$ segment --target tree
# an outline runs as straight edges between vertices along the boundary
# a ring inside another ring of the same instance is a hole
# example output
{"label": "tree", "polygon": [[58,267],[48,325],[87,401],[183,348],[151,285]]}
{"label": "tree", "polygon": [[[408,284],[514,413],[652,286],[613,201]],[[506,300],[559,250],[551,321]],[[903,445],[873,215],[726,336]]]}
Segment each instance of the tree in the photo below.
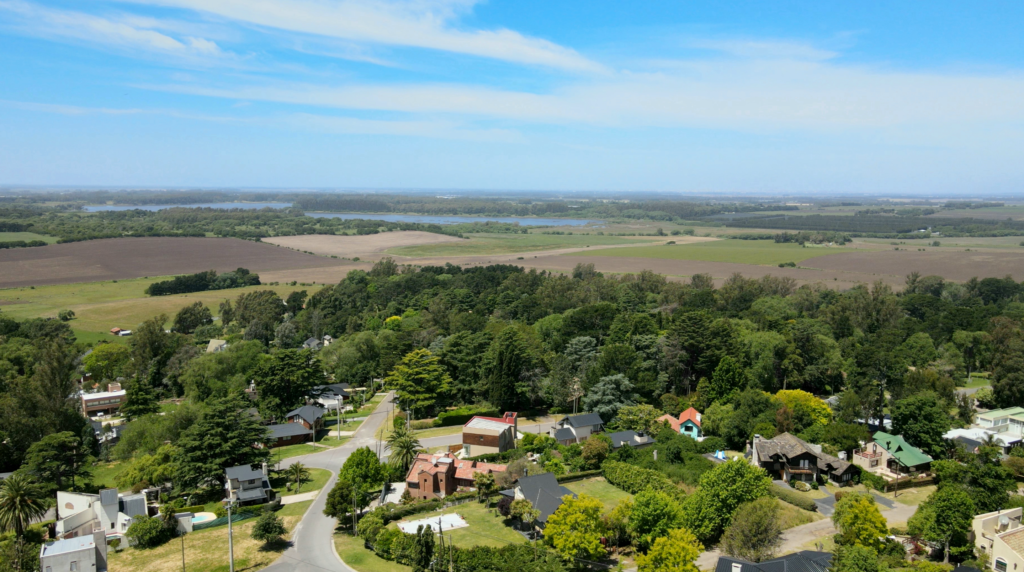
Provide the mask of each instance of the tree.
{"label": "tree", "polygon": [[65,309],[58,312],[58,318],[63,322],[72,321],[75,317],[75,312],[69,309]]}
{"label": "tree", "polygon": [[474,475],[474,480],[476,487],[479,500],[482,501],[488,500],[490,496],[496,491],[495,477],[493,473],[484,473],[476,472]]}
{"label": "tree", "polygon": [[740,365],[731,357],[727,355],[722,357],[714,371],[710,380],[702,387],[698,384],[698,393],[702,410],[717,402],[728,402],[734,394],[746,387],[746,377]]}
{"label": "tree", "polygon": [[406,470],[410,467],[417,454],[423,450],[418,438],[407,431],[403,425],[400,429],[396,428],[386,439],[387,446],[390,451],[389,463],[394,467]]}
{"label": "tree", "polygon": [[45,515],[47,508],[43,491],[26,476],[20,473],[16,473],[0,482],[0,531],[6,532],[10,531],[14,533],[17,544],[15,548],[12,566],[12,570],[21,570],[21,561],[24,555],[24,539],[26,530],[33,520],[41,519]]}
{"label": "tree", "polygon": [[690,529],[703,543],[717,540],[731,520],[734,512],[741,505],[769,495],[771,480],[763,469],[755,467],[743,460],[733,460],[719,465],[701,476],[698,490],[683,501],[684,515],[683,527]]}
{"label": "tree", "polygon": [[[996,325],[992,332],[991,342],[992,350],[992,389],[994,396],[995,404],[1000,407],[1018,406],[1024,404],[1024,334],[1017,322],[1004,318],[996,318],[991,321]],[[980,402],[981,398],[976,396]]]}
{"label": "tree", "polygon": [[534,366],[522,334],[515,327],[505,327],[493,341],[484,359],[484,378],[489,391],[490,401],[501,410],[516,411],[523,402],[522,384],[526,375]]}
{"label": "tree", "polygon": [[641,551],[647,551],[654,543],[656,539],[667,536],[669,531],[680,527],[683,518],[681,506],[671,497],[667,494],[650,488],[646,488],[635,496],[627,527],[634,544]]}
{"label": "tree", "polygon": [[978,370],[980,360],[992,338],[988,333],[983,331],[973,332],[959,330],[954,332],[951,341],[961,353],[963,357],[964,365],[967,368],[968,384],[971,380],[972,371]]}
{"label": "tree", "polygon": [[287,533],[286,529],[281,518],[271,511],[265,511],[261,515],[253,527],[250,535],[253,539],[266,544],[279,541],[282,536]]}
{"label": "tree", "polygon": [[267,345],[270,341],[273,331],[285,313],[286,307],[278,294],[271,290],[261,290],[242,294],[237,298],[232,314],[233,320],[238,322],[245,330],[245,339],[258,339]]}
{"label": "tree", "polygon": [[926,392],[894,402],[891,410],[893,433],[901,435],[910,443],[920,448],[933,457],[941,456],[945,448],[943,435],[948,431],[951,425],[951,417],[948,411],[948,407],[943,405],[936,397],[934,393]]}
{"label": "tree", "polygon": [[201,301],[197,301],[192,304],[181,309],[177,314],[173,322],[172,331],[184,334],[190,334],[194,333],[196,329],[202,326],[211,324],[213,320],[211,311]]}
{"label": "tree", "polygon": [[415,541],[413,546],[412,563],[413,572],[423,572],[430,569],[433,561],[435,545],[434,533],[430,525],[425,526],[419,525],[417,529]]}
{"label": "tree", "polygon": [[781,543],[781,529],[779,501],[772,497],[765,497],[739,507],[733,517],[732,522],[725,531],[722,540],[722,549],[727,555],[755,562],[759,562],[773,558]]}
{"label": "tree", "polygon": [[580,457],[584,462],[585,470],[595,470],[601,465],[611,452],[611,446],[610,441],[605,435],[595,435],[586,440],[582,445]]}
{"label": "tree", "polygon": [[419,416],[435,410],[451,389],[452,380],[441,364],[439,358],[426,349],[421,348],[408,353],[384,381],[385,386],[396,391],[401,404]]}
{"label": "tree", "polygon": [[658,423],[657,419],[663,415],[663,412],[648,404],[639,404],[620,408],[617,414],[618,423],[623,430],[632,430],[649,434],[655,433]]}
{"label": "tree", "polygon": [[857,545],[837,545],[835,549],[832,561],[832,572],[879,572],[880,569],[878,555],[876,551],[869,547]]}
{"label": "tree", "polygon": [[103,343],[94,348],[89,354],[83,357],[82,362],[86,372],[91,373],[95,380],[114,380],[118,377],[124,375],[126,367],[131,358],[131,349],[124,345],[116,343]]}
{"label": "tree", "polygon": [[514,500],[510,506],[510,515],[515,518],[519,519],[522,524],[528,525],[537,519],[541,514],[539,510],[534,508],[531,502],[525,498]]}
{"label": "tree", "polygon": [[948,563],[951,546],[961,549],[970,546],[969,538],[976,509],[970,494],[961,486],[952,485],[939,488],[922,504],[908,522],[908,528],[912,534],[918,535],[926,540],[942,543],[944,550],[944,563]]}
{"label": "tree", "polygon": [[160,411],[160,406],[152,388],[147,380],[143,378],[135,378],[127,384],[125,396],[125,401],[119,410],[128,422],[148,414],[157,413]]}
{"label": "tree", "polygon": [[791,410],[798,427],[805,428],[815,424],[829,424],[832,420],[832,412],[826,403],[812,394],[801,390],[780,390],[774,396],[786,407]]}
{"label": "tree", "polygon": [[323,367],[315,353],[310,350],[302,350],[280,349],[272,355],[262,357],[251,377],[258,389],[261,411],[269,417],[283,419],[288,412],[305,404],[307,398],[311,396],[315,387],[326,384],[327,380]]}
{"label": "tree", "polygon": [[133,333],[130,343],[132,351],[132,363],[137,377],[159,379],[163,367],[174,351],[173,340],[176,336],[169,334],[165,331],[164,325],[168,320],[166,315],[161,314],[144,322],[137,327]]}
{"label": "tree", "polygon": [[670,531],[667,536],[657,538],[647,554],[637,554],[636,559],[638,567],[638,572],[699,572],[694,560],[702,553],[704,547],[691,532],[685,529],[676,529]]}
{"label": "tree", "polygon": [[287,474],[289,478],[295,485],[295,492],[298,493],[302,483],[308,480],[310,475],[309,470],[301,463],[297,462],[290,465],[287,469]]}
{"label": "tree", "polygon": [[257,419],[248,413],[248,403],[236,396],[208,401],[207,408],[196,422],[180,435],[177,445],[179,449],[175,460],[177,464],[175,484],[183,490],[193,489],[209,481],[217,482],[222,488],[225,478],[224,470],[229,467],[245,465],[253,466],[268,461],[272,452],[267,448],[258,448],[253,445],[266,442],[268,431]]}
{"label": "tree", "polygon": [[832,516],[832,520],[836,528],[840,531],[839,536],[842,544],[864,546],[877,550],[881,547],[888,532],[887,522],[878,509],[872,496],[867,493],[846,493],[836,504],[835,511]]}
{"label": "tree", "polygon": [[160,518],[142,515],[135,517],[125,534],[131,545],[138,549],[144,549],[153,548],[162,545],[170,539],[173,533],[173,529],[169,529]]}
{"label": "tree", "polygon": [[598,560],[604,557],[605,549],[601,542],[603,532],[603,523],[601,517],[603,505],[600,501],[586,494],[582,494],[577,498],[567,495],[562,498],[562,503],[554,513],[549,516],[545,529],[545,539],[566,562],[572,562],[576,559]]}
{"label": "tree", "polygon": [[90,474],[90,466],[93,459],[79,437],[72,432],[62,432],[49,435],[36,442],[30,447],[26,456],[26,469],[42,483],[53,487],[53,490],[67,490],[64,485],[69,484],[71,490],[78,490],[78,484],[84,485]]}
{"label": "tree", "polygon": [[339,480],[343,479],[355,483],[362,483],[371,487],[384,483],[386,473],[377,456],[369,447],[362,447],[351,454],[345,462],[338,474]]}
{"label": "tree", "polygon": [[361,510],[369,505],[370,500],[365,486],[361,483],[355,483],[339,477],[334,486],[329,493],[323,513],[327,516],[338,519],[340,524],[347,525],[353,510]]}
{"label": "tree", "polygon": [[603,420],[608,421],[615,417],[619,410],[623,407],[634,405],[638,397],[633,391],[634,385],[622,374],[602,377],[587,393],[582,402],[583,409],[599,414]]}

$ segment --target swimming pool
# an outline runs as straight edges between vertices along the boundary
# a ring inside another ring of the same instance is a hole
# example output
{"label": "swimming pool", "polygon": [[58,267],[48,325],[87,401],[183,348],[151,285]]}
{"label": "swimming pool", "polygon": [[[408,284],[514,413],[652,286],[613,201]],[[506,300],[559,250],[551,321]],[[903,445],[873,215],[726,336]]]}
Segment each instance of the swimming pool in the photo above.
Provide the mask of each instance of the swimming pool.
{"label": "swimming pool", "polygon": [[200,513],[193,516],[192,519],[193,524],[212,520],[216,518],[215,514],[209,513]]}

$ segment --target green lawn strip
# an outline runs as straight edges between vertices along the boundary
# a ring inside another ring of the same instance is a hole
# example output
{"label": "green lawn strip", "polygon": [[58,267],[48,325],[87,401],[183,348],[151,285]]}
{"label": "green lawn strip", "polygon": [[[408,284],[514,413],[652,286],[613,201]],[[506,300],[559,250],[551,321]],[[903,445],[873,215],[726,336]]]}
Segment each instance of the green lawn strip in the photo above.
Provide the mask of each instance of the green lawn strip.
{"label": "green lawn strip", "polygon": [[991,380],[988,376],[988,373],[982,372],[972,374],[971,380],[968,384],[964,379],[965,383],[963,387],[968,389],[986,387],[991,387]]}
{"label": "green lawn strip", "polygon": [[638,238],[588,234],[558,235],[534,234],[474,234],[468,234],[468,240],[451,243],[428,245],[396,247],[388,250],[389,254],[414,257],[503,254],[523,252],[530,252],[566,248],[584,248],[588,246],[602,246],[640,243],[666,239],[664,237]]}
{"label": "green lawn strip", "polygon": [[101,488],[117,488],[116,482],[119,476],[128,468],[130,463],[121,461],[123,462],[103,463],[101,462],[94,466],[92,471],[93,479],[93,483]]}
{"label": "green lawn strip", "polygon": [[778,502],[780,509],[780,521],[782,529],[787,529],[791,528],[826,518],[818,512],[813,512],[802,509],[796,506],[780,500]]}
{"label": "green lawn strip", "polygon": [[672,245],[655,245],[617,248],[575,253],[574,256],[601,256],[703,261],[710,262],[726,262],[759,265],[776,265],[786,262],[799,262],[815,257],[851,251],[842,247],[819,247],[811,246],[803,247],[794,243],[778,243],[768,240],[745,240],[728,239],[714,241]]}
{"label": "green lawn strip", "polygon": [[[303,482],[300,489],[296,491],[291,477],[287,472],[287,465],[282,463],[282,470],[272,474],[270,481],[271,486],[278,496],[286,496],[296,494],[302,494],[322,489],[325,486],[331,475],[331,471],[324,469],[308,468],[310,474],[308,480]],[[292,485],[292,490],[288,491],[285,486],[290,482]]]}
{"label": "green lawn strip", "polygon": [[453,435],[458,434],[462,432],[463,426],[461,425],[455,425],[457,426],[439,427],[415,431],[413,433],[416,437],[421,439],[426,438]]}
{"label": "green lawn strip", "polygon": [[364,417],[374,411],[379,404],[383,401],[385,394],[376,394],[361,407],[353,412],[346,413],[346,417]]}
{"label": "green lawn strip", "polygon": [[469,526],[452,530],[448,533],[456,546],[467,547],[481,545],[499,547],[507,544],[525,542],[524,538],[511,527],[516,525],[514,520],[502,518],[494,506],[488,510],[484,504],[474,501],[436,512],[413,515],[405,520],[414,521],[435,518],[444,514],[458,513],[466,522]]}
{"label": "green lawn strip", "polygon": [[411,567],[382,559],[373,552],[365,548],[362,538],[344,533],[339,533],[334,536],[335,547],[340,557],[347,566],[358,572],[411,572]]}
{"label": "green lawn strip", "polygon": [[347,414],[345,423],[342,425],[338,425],[338,421],[337,417],[324,418],[324,428],[332,432],[337,430],[344,431],[355,431],[362,424],[362,420],[354,421],[347,420],[353,415]]}
{"label": "green lawn strip", "polygon": [[[310,454],[325,450],[321,447],[318,447],[310,443],[303,443],[299,444],[284,446],[271,449],[272,455],[272,460],[271,465],[276,466],[278,462],[294,457]],[[282,462],[280,467],[285,468],[289,463]]]}
{"label": "green lawn strip", "polygon": [[54,244],[59,239],[56,237],[29,232],[0,232],[0,242],[26,241],[27,242],[35,240],[43,241],[49,244]]}
{"label": "green lawn strip", "polygon": [[611,511],[622,501],[631,498],[631,495],[611,485],[602,477],[597,477],[589,479],[566,483],[562,486],[564,486],[578,495],[582,494],[586,494],[597,499],[603,503],[606,513]]}

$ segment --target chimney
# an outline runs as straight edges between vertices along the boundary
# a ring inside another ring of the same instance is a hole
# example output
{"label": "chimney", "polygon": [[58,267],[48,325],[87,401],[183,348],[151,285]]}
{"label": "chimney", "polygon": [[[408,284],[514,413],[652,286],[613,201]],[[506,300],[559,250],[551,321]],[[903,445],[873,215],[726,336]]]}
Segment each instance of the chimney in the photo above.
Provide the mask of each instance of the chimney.
{"label": "chimney", "polygon": [[504,417],[505,421],[511,421],[513,427],[514,433],[513,438],[515,439],[518,434],[518,421],[517,412],[505,412]]}
{"label": "chimney", "polygon": [[262,472],[265,478],[269,478],[268,467],[267,463],[263,461],[262,466]]}
{"label": "chimney", "polygon": [[108,391],[112,392],[121,391],[122,388],[120,383],[116,382],[111,382],[108,386]]}
{"label": "chimney", "polygon": [[742,564],[737,562],[733,562],[731,566],[731,572],[742,572]]}

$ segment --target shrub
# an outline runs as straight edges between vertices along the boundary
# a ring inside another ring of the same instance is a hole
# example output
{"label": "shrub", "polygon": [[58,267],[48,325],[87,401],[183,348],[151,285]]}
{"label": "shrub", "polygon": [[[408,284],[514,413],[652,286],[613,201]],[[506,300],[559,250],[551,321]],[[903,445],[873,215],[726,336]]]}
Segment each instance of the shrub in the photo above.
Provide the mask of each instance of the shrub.
{"label": "shrub", "polygon": [[428,429],[435,426],[433,420],[427,419],[422,420],[416,420],[411,422],[410,426],[412,430],[421,430]]}
{"label": "shrub", "polygon": [[884,478],[875,474],[866,471],[861,473],[861,483],[870,489],[874,489],[880,491],[884,491],[887,483]]}
{"label": "shrub", "polygon": [[806,482],[802,481],[797,481],[792,485],[797,491],[804,492],[808,492],[812,490],[810,484]]}
{"label": "shrub", "polygon": [[701,454],[713,453],[720,450],[727,450],[726,442],[721,437],[708,436],[710,437],[705,437],[703,441],[697,443],[697,452]]}
{"label": "shrub", "polygon": [[287,532],[280,517],[276,516],[272,511],[265,511],[259,518],[255,524],[251,532],[252,538],[258,541],[266,543],[277,541]]}
{"label": "shrub", "polygon": [[140,549],[144,549],[156,547],[161,545],[168,541],[173,535],[174,529],[166,527],[161,519],[147,516],[137,516],[129,527],[125,534],[133,547]]}
{"label": "shrub", "polygon": [[801,495],[794,491],[773,483],[770,490],[771,494],[780,500],[796,506],[805,510],[812,511],[817,511],[817,506],[813,499]]}
{"label": "shrub", "polygon": [[433,427],[442,427],[459,425],[463,425],[475,416],[497,417],[501,414],[493,409],[476,406],[462,407],[457,409],[440,413],[433,422]]}
{"label": "shrub", "polygon": [[603,466],[603,474],[609,483],[631,494],[635,494],[647,488],[676,495],[681,494],[681,490],[661,472],[615,461],[606,461]]}

